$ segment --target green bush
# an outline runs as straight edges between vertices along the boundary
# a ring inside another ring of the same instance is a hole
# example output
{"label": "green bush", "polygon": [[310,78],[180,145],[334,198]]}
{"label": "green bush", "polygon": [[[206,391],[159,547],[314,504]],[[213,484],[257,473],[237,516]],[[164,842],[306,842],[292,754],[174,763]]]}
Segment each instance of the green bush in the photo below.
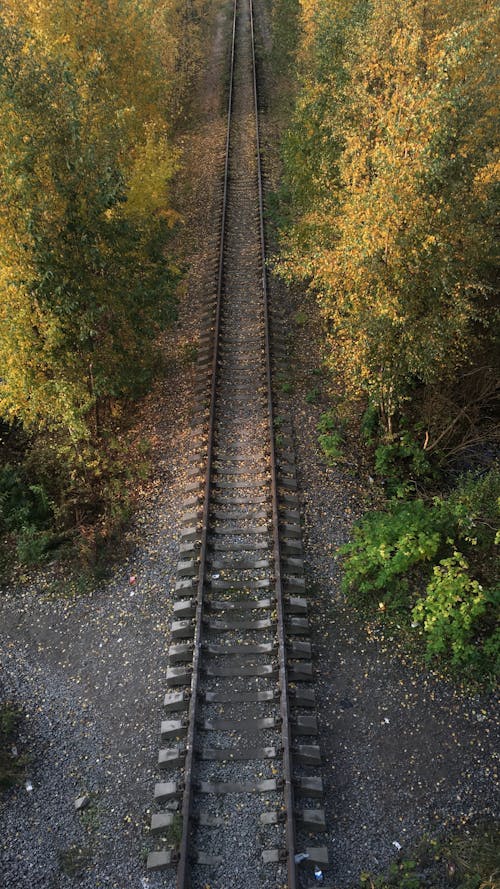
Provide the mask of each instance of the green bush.
{"label": "green bush", "polygon": [[306,403],[311,404],[315,404],[317,401],[321,393],[320,387],[316,386],[310,390],[306,393],[305,398]]}
{"label": "green bush", "polygon": [[[455,551],[451,557],[442,560],[433,569],[433,576],[426,588],[426,594],[417,603],[412,612],[414,620],[422,623],[426,634],[428,656],[449,654],[452,664],[459,666],[465,664],[478,666],[482,671],[496,672],[500,667],[500,630],[495,627],[495,617],[500,605],[500,589],[487,590],[475,579],[471,578],[469,564],[461,552]],[[483,644],[478,644],[478,637],[483,639]]]}
{"label": "green bush", "polygon": [[4,529],[8,531],[16,531],[25,527],[46,528],[50,523],[53,516],[52,506],[44,488],[40,485],[28,483],[21,471],[9,464],[5,464],[0,470],[0,521]]}
{"label": "green bush", "polygon": [[367,444],[373,444],[380,432],[380,416],[378,408],[375,404],[369,403],[363,415],[361,422],[361,432]]}
{"label": "green bush", "polygon": [[365,606],[397,608],[422,627],[425,635],[428,657],[444,657],[456,667],[465,665],[477,674],[493,673],[500,668],[500,635],[495,623],[500,603],[500,595],[496,582],[499,507],[500,501],[500,472],[495,468],[481,476],[466,475],[446,498],[437,497],[427,503],[420,499],[407,501],[395,499],[389,503],[387,510],[368,514],[354,526],[352,541],[340,549],[345,558],[343,589]]}
{"label": "green bush", "polygon": [[406,593],[408,588],[408,572],[420,563],[432,563],[439,553],[445,529],[440,511],[428,508],[421,499],[408,502],[394,501],[387,512],[376,512],[368,514],[354,526],[353,540],[341,548],[341,553],[347,556],[343,581],[344,591],[355,590],[366,602],[375,594],[385,602],[394,603],[402,592]]}
{"label": "green bush", "polygon": [[433,476],[433,469],[426,453],[421,446],[407,430],[378,445],[375,452],[375,469],[378,474],[385,477],[388,493],[392,496],[405,497],[416,488],[416,483],[428,481]]}
{"label": "green bush", "polygon": [[20,562],[26,564],[34,564],[44,559],[54,540],[54,535],[51,529],[54,519],[54,508],[43,485],[39,484],[31,484],[23,471],[6,463],[0,470],[0,527],[3,532],[13,536],[15,540],[16,555]]}

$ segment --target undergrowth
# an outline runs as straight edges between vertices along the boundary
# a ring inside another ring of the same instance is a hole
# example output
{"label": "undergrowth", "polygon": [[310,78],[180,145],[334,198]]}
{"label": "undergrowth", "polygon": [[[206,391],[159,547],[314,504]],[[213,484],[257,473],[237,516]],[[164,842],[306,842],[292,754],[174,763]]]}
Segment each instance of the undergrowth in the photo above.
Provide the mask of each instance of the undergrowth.
{"label": "undergrowth", "polygon": [[0,793],[17,785],[24,777],[25,769],[29,762],[29,757],[25,755],[20,755],[15,745],[18,729],[22,715],[21,709],[17,705],[7,701],[0,705]]}
{"label": "undergrowth", "polygon": [[131,513],[133,490],[136,483],[148,474],[148,444],[127,434],[119,436],[110,434],[96,446],[91,442],[81,445],[77,458],[73,453],[64,460],[58,451],[36,441],[31,441],[17,463],[7,462],[0,468],[0,559],[4,573],[12,569],[13,565],[35,565],[56,559],[75,563],[86,573],[91,572],[100,577],[109,559],[109,547],[115,544]]}
{"label": "undergrowth", "polygon": [[391,865],[384,875],[376,875],[366,872],[361,874],[360,881],[361,889],[500,889],[500,832],[498,824],[494,822],[482,822],[471,826],[465,827],[439,839],[423,838],[412,851],[408,857],[401,857]]}
{"label": "undergrowth", "polygon": [[328,465],[333,466],[342,461],[343,457],[342,444],[343,446],[343,436],[339,420],[334,411],[330,410],[321,414],[317,425],[318,437],[318,443]]}
{"label": "undergrowth", "polygon": [[467,671],[476,676],[496,676],[500,668],[500,632],[498,626],[500,595],[497,572],[500,502],[500,470],[494,467],[481,474],[464,474],[450,493],[432,497],[421,496],[410,499],[395,496],[390,499],[385,510],[366,514],[354,527],[352,541],[340,549],[345,558],[343,589],[364,608],[381,610],[422,629],[428,658],[445,660],[454,668]]}

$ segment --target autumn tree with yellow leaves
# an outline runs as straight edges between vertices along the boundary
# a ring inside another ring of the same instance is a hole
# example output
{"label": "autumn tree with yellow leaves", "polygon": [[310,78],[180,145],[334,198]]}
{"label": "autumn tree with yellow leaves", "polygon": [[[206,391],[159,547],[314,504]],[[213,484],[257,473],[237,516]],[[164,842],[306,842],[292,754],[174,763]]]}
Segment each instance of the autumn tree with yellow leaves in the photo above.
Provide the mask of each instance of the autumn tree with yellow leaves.
{"label": "autumn tree with yellow leaves", "polygon": [[[358,402],[367,407],[362,426],[373,447],[373,467],[385,490],[384,509],[368,513],[354,525],[351,541],[343,547],[343,591],[373,618],[380,611],[406,627],[405,644],[419,626],[427,658],[489,681],[500,672],[498,537],[500,479],[494,446],[500,437],[493,402],[498,393],[498,301],[495,232],[498,199],[499,5],[491,0],[302,0],[296,60],[300,87],[284,144],[281,243],[276,265],[284,277],[307,282],[317,298],[325,327],[325,356],[356,424]],[[337,445],[334,414],[322,416],[320,444],[328,457]]]}
{"label": "autumn tree with yellow leaves", "polygon": [[207,5],[195,2],[188,8],[177,0],[155,3],[150,0],[29,0],[22,4],[7,0],[0,11],[0,341],[0,416],[11,426],[21,427],[42,453],[52,454],[52,473],[67,478],[59,486],[59,496],[65,500],[65,483],[83,486],[102,475],[108,441],[107,424],[119,412],[122,401],[144,390],[156,363],[156,335],[175,316],[176,263],[169,253],[170,232],[177,219],[169,192],[180,159],[171,139],[172,122],[185,98],[189,77],[180,69],[179,48],[202,22]]}
{"label": "autumn tree with yellow leaves", "polygon": [[282,235],[281,271],[288,277],[305,279],[317,294],[327,329],[331,367],[341,372],[348,396],[366,395],[378,408],[385,428],[390,434],[415,386],[447,382],[466,364],[482,339],[489,337],[495,311],[494,266],[495,197],[498,189],[498,151],[495,126],[498,103],[498,4],[481,0],[446,2],[379,0],[350,2],[302,0],[302,41],[297,52],[302,82],[294,119],[285,140],[285,192],[288,196],[288,223]]}

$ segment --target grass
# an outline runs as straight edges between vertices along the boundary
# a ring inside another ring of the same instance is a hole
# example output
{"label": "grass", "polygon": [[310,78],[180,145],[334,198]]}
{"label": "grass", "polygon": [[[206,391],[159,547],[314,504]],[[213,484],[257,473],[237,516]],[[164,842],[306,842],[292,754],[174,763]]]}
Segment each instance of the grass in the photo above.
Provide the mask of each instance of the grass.
{"label": "grass", "polygon": [[167,845],[177,848],[179,847],[182,838],[183,822],[181,815],[175,812],[172,823],[168,828],[166,835]]}
{"label": "grass", "polygon": [[305,398],[306,403],[311,404],[315,404],[318,400],[321,394],[320,387],[316,386],[310,390],[306,393]]}
{"label": "grass", "polygon": [[299,326],[305,326],[308,320],[308,315],[305,310],[299,309],[295,314],[294,319],[295,323]]}
{"label": "grass", "polygon": [[15,746],[18,730],[22,715],[21,708],[11,702],[4,702],[0,707],[0,793],[9,789],[21,783],[25,775],[25,770],[30,761],[30,757],[26,755],[16,755]]}
{"label": "grass", "polygon": [[493,821],[482,821],[463,827],[439,839],[431,839],[424,837],[407,858],[401,857],[391,865],[388,871],[382,875],[374,875],[366,872],[361,874],[360,883],[361,889],[500,889],[500,823]]}

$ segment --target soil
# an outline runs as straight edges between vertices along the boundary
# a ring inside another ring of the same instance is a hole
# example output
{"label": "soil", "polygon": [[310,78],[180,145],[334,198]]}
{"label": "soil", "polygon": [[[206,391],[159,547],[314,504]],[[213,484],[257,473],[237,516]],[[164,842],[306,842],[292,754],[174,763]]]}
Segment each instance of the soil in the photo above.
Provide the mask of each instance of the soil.
{"label": "soil", "polygon": [[[21,570],[0,597],[1,655],[0,696],[22,702],[25,714],[18,745],[33,758],[25,776],[33,783],[10,792],[1,800],[0,885],[20,889],[65,889],[77,883],[83,889],[168,886],[168,878],[145,876],[145,853],[152,845],[145,830],[153,794],[170,619],[181,518],[180,505],[190,441],[189,419],[194,371],[188,357],[197,335],[198,309],[213,283],[225,131],[223,94],[227,3],[217,15],[205,76],[201,76],[190,130],[179,138],[185,153],[185,166],[179,190],[180,209],[186,221],[182,243],[189,271],[176,330],[165,336],[166,373],[143,404],[136,426],[154,442],[151,479],[138,494],[137,512],[125,535],[123,555],[111,566],[108,579],[93,591],[75,596],[62,586],[57,590],[46,573]],[[375,633],[349,606],[341,594],[337,546],[348,539],[352,523],[368,506],[373,494],[367,473],[354,450],[334,469],[326,467],[317,447],[315,426],[328,401],[325,380],[313,372],[322,364],[317,313],[312,299],[271,279],[271,299],[283,308],[292,337],[291,370],[293,393],[281,397],[280,411],[286,408],[293,418],[305,525],[305,548],[317,661],[316,687],[321,735],[331,865],[325,872],[325,885],[342,889],[358,884],[361,870],[380,870],[424,833],[435,834],[450,824],[494,813],[498,800],[498,712],[492,695],[476,696],[406,658],[383,628]],[[272,185],[279,177],[278,128],[268,99],[264,122],[266,180]],[[90,803],[80,814],[75,811],[74,801],[86,792]],[[322,391],[316,404],[308,404],[306,395],[319,384]],[[264,5],[259,21],[269,45],[269,26]],[[307,322],[296,322],[299,308]]]}

